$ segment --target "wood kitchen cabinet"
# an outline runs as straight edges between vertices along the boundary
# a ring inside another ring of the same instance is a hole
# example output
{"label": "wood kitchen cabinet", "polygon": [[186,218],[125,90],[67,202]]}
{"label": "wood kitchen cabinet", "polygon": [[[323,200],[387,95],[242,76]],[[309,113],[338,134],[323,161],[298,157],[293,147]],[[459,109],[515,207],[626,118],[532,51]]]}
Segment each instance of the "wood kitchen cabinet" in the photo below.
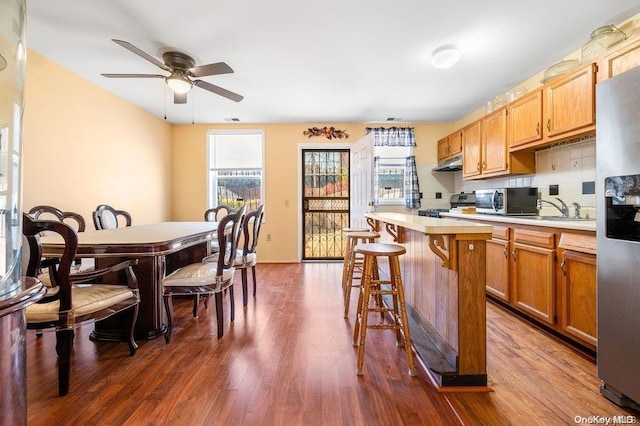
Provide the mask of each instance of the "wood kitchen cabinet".
{"label": "wood kitchen cabinet", "polygon": [[510,152],[538,149],[550,145],[555,142],[567,139],[595,131],[595,88],[597,65],[592,63],[555,79],[538,89],[516,100],[508,105],[509,147]]}
{"label": "wood kitchen cabinet", "polygon": [[595,233],[575,230],[516,223],[479,220],[467,219],[493,225],[492,239],[486,241],[486,293],[489,298],[521,314],[528,319],[543,325],[584,347],[595,351],[597,344],[596,290],[596,244]]}
{"label": "wood kitchen cabinet", "polygon": [[512,303],[518,308],[535,318],[550,325],[554,325],[555,319],[556,282],[555,275],[556,258],[555,247],[555,234],[551,232],[515,228],[512,249]]}
{"label": "wood kitchen cabinet", "polygon": [[478,120],[466,126],[462,131],[463,151],[463,178],[473,178],[479,176],[481,173],[481,152],[482,122]]}
{"label": "wood kitchen cabinet", "polygon": [[594,349],[597,345],[596,274],[595,236],[587,236],[570,233],[562,233],[559,245],[559,249],[561,262],[560,267],[561,271],[560,292],[559,325],[565,333]]}
{"label": "wood kitchen cabinet", "polygon": [[542,126],[543,114],[543,100],[542,89],[540,88],[516,100],[508,105],[509,148],[513,148],[526,144],[534,143],[543,139],[543,130]]}
{"label": "wood kitchen cabinet", "polygon": [[464,128],[463,131],[463,178],[468,179],[482,178],[502,174],[504,174],[508,167],[506,158],[507,152],[506,127],[506,108],[501,108]]}
{"label": "wood kitchen cabinet", "polygon": [[615,76],[630,69],[640,65],[640,38],[633,41],[624,43],[621,45],[614,48],[600,59],[597,77],[599,82]]}
{"label": "wood kitchen cabinet", "polygon": [[474,179],[494,177],[511,174],[535,173],[534,152],[523,152],[509,153],[507,135],[507,109],[503,107],[464,128],[462,132],[463,138],[463,179]]}
{"label": "wood kitchen cabinet", "polygon": [[546,84],[543,89],[544,93],[543,121],[544,125],[545,139],[550,140],[558,140],[595,130],[595,88],[597,67],[594,62],[564,75]]}
{"label": "wood kitchen cabinet", "polygon": [[441,162],[453,157],[462,153],[462,130],[458,130],[452,134],[438,141],[438,162]]}
{"label": "wood kitchen cabinet", "polygon": [[511,228],[497,225],[493,225],[492,239],[486,241],[486,259],[487,263],[486,274],[486,291],[493,296],[505,302],[510,303],[510,236]]}
{"label": "wood kitchen cabinet", "polygon": [[482,135],[481,142],[482,146],[481,161],[481,173],[486,176],[492,176],[498,174],[504,174],[508,169],[507,156],[508,152],[507,137],[507,115],[506,108],[502,108],[486,116],[482,120]]}

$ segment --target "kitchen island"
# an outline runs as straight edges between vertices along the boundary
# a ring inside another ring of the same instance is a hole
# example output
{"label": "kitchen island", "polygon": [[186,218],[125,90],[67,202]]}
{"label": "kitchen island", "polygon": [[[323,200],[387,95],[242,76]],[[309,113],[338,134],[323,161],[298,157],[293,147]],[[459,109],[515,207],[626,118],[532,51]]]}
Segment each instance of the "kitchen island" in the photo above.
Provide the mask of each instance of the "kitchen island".
{"label": "kitchen island", "polygon": [[486,357],[486,301],[485,297],[486,241],[491,238],[492,226],[450,219],[440,219],[400,213],[365,213],[367,223],[381,234],[381,241],[398,243],[408,250],[401,258],[402,275],[414,349],[434,384],[441,390],[487,390]]}

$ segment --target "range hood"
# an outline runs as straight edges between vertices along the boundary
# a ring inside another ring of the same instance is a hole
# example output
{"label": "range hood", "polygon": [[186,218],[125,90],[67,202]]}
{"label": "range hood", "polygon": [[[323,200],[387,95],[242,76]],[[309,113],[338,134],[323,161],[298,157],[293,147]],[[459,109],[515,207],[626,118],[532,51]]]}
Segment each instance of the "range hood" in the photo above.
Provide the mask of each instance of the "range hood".
{"label": "range hood", "polygon": [[462,157],[463,156],[459,155],[448,160],[440,164],[436,167],[431,170],[433,171],[457,171],[462,170]]}

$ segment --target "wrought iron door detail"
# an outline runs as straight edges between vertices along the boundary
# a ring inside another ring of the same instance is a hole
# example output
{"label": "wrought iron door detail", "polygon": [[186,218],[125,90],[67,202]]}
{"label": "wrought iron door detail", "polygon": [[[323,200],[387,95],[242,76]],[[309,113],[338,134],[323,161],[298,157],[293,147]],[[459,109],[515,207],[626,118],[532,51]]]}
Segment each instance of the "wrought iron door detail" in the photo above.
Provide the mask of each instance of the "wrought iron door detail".
{"label": "wrought iron door detail", "polygon": [[302,201],[303,211],[303,260],[327,260],[342,259],[343,243],[342,228],[349,226],[349,150],[302,150],[303,176],[303,197]]}

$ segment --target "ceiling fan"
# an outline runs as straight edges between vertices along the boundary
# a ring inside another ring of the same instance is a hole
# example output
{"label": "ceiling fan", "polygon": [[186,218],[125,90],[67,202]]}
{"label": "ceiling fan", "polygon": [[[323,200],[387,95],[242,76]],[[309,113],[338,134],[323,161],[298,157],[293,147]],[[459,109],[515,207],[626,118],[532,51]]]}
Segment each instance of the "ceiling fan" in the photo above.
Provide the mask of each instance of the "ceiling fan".
{"label": "ceiling fan", "polygon": [[175,51],[167,51],[162,54],[162,61],[148,54],[127,41],[112,39],[112,41],[171,74],[167,76],[156,74],[123,74],[103,73],[102,76],[110,78],[162,78],[174,93],[174,104],[183,104],[187,102],[187,94],[194,85],[201,88],[229,99],[236,102],[241,102],[243,96],[202,80],[191,78],[215,75],[233,73],[233,69],[225,63],[221,62],[196,66],[193,58],[183,52]]}

